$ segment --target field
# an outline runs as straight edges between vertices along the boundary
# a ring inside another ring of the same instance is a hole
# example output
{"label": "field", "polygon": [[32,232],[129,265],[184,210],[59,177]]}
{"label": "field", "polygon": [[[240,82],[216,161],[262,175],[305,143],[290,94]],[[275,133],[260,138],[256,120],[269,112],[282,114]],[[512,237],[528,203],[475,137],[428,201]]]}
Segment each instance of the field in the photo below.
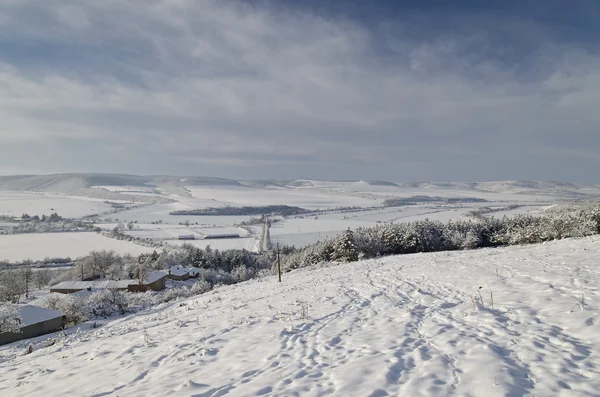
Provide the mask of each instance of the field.
{"label": "field", "polygon": [[70,257],[74,259],[80,256],[84,256],[93,250],[113,250],[120,254],[127,254],[138,255],[152,250],[151,249],[125,241],[121,241],[109,238],[96,233],[87,232],[85,233],[54,233],[32,234],[24,234],[0,236],[0,260],[17,261],[21,261],[26,259],[37,260],[42,260],[47,257]]}
{"label": "field", "polygon": [[217,289],[203,295],[167,304],[128,317],[105,320],[99,329],[88,323],[66,336],[58,336],[53,346],[45,347],[46,336],[32,341],[34,352],[24,356],[26,343],[0,347],[0,395],[9,397],[62,395],[119,396],[156,395],[189,396],[440,396],[596,396],[600,387],[600,343],[597,330],[600,305],[600,270],[597,265],[600,255],[600,241],[597,236],[530,246],[398,256],[285,274],[281,284],[274,276]]}
{"label": "field", "polygon": [[29,192],[8,191],[0,189],[0,215],[19,217],[23,214],[36,215],[40,216],[44,214],[48,215],[55,212],[59,213],[61,216],[69,218],[80,218],[88,215],[111,212],[112,208],[102,200],[85,197],[48,194]]}
{"label": "field", "polygon": [[[486,208],[506,208],[483,216],[498,216],[532,212],[537,214],[550,206],[568,199],[599,197],[599,186],[568,184],[509,181],[473,184],[424,182],[412,183],[368,182],[364,181],[336,182],[309,180],[283,181],[238,181],[210,178],[146,177],[111,175],[60,175],[12,179],[0,185],[0,215],[19,216],[23,213],[42,215],[57,212],[64,217],[79,219],[92,214],[99,214],[92,219],[95,225],[108,232],[121,223],[125,233],[140,239],[159,240],[175,246],[181,245],[178,235],[191,234],[201,238],[201,229],[208,229],[217,234],[237,229],[244,238],[237,242],[231,239],[206,242],[196,239],[192,244],[203,247],[209,244],[220,249],[257,249],[263,228],[258,224],[241,229],[241,224],[250,220],[252,216],[226,216],[170,215],[174,211],[227,207],[279,205],[296,206],[314,212],[303,215],[277,217],[270,231],[272,243],[301,247],[338,234],[348,228],[370,227],[381,223],[404,222],[427,219],[444,221],[466,219],[470,211]],[[397,207],[384,207],[386,200],[403,198],[416,203]],[[26,259],[31,253],[12,249],[9,257],[15,260]],[[74,247],[60,250],[73,257],[81,251]],[[4,236],[0,236],[0,247],[9,247],[8,243]],[[129,222],[136,222],[132,231],[125,227]],[[0,228],[11,229],[3,219]],[[35,252],[35,257],[54,255]],[[98,180],[113,183],[94,184]],[[145,203],[134,198],[144,196]],[[96,197],[111,197],[107,201]],[[125,208],[114,208],[120,204]],[[104,247],[110,248],[108,241]]]}

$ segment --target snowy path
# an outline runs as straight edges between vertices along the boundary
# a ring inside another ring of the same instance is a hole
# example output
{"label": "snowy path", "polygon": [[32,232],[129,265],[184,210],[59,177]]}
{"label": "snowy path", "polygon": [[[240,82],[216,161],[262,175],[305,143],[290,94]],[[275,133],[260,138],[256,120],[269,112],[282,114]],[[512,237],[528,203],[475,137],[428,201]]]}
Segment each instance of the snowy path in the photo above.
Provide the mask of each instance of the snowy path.
{"label": "snowy path", "polygon": [[[91,396],[288,396],[539,396],[600,396],[600,340],[598,310],[600,278],[600,241],[598,237],[503,249],[398,256],[284,275],[284,283],[278,284],[274,278],[240,284],[112,322],[103,327],[73,335],[51,347],[0,364],[0,396],[41,396],[64,395]],[[5,346],[0,352],[5,357],[23,350]],[[484,306],[476,307],[471,298],[481,293]],[[493,308],[489,291],[493,291]]]}

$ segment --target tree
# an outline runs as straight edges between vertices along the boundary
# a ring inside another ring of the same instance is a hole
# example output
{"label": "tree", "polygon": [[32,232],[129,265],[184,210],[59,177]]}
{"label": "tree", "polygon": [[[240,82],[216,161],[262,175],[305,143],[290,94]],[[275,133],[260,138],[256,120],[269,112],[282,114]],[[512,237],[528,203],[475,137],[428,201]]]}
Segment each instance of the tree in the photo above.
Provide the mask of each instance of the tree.
{"label": "tree", "polygon": [[25,291],[22,275],[20,271],[8,271],[0,273],[0,301],[8,301],[14,303],[18,303]]}
{"label": "tree", "polygon": [[33,272],[30,264],[24,264],[22,269],[21,270],[21,276],[25,294],[26,298],[29,298],[29,293],[33,278]]}
{"label": "tree", "polygon": [[34,273],[34,281],[38,289],[40,289],[47,285],[50,282],[51,278],[51,272],[47,269],[41,269]]}
{"label": "tree", "polygon": [[127,223],[127,227],[130,231],[134,229],[135,225],[135,223],[130,221],[131,222]]}
{"label": "tree", "polygon": [[330,258],[335,261],[350,262],[358,260],[358,255],[359,253],[357,248],[352,230],[349,227],[335,242],[333,246],[333,252]]}
{"label": "tree", "polygon": [[137,274],[137,278],[136,279],[138,283],[140,290],[140,292],[145,292],[146,290],[146,282],[150,267],[150,263],[153,262],[151,258],[147,258],[146,260],[138,264]]}
{"label": "tree", "polygon": [[0,333],[6,332],[10,332],[15,333],[20,331],[20,327],[22,320],[16,305],[11,303],[0,303]]}

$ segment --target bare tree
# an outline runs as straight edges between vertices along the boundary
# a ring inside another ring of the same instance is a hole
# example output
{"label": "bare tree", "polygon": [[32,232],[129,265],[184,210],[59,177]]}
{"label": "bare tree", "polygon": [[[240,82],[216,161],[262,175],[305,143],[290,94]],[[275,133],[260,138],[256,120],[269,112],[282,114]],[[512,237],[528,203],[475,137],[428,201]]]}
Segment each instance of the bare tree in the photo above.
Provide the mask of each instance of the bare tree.
{"label": "bare tree", "polygon": [[30,287],[32,283],[33,277],[33,273],[32,268],[28,265],[24,265],[22,269],[21,270],[21,276],[25,294],[26,298],[29,298]]}
{"label": "bare tree", "polygon": [[0,301],[6,301],[14,303],[18,303],[20,301],[21,297],[25,291],[22,274],[20,271],[8,271],[0,273]]}
{"label": "bare tree", "polygon": [[151,259],[147,257],[147,259],[142,261],[138,264],[137,275],[137,281],[139,285],[140,291],[141,292],[145,292],[147,289],[146,285],[147,281],[147,277],[149,273]]}
{"label": "bare tree", "polygon": [[36,285],[37,288],[40,289],[49,284],[51,279],[51,272],[47,269],[40,269],[34,273],[34,281]]}

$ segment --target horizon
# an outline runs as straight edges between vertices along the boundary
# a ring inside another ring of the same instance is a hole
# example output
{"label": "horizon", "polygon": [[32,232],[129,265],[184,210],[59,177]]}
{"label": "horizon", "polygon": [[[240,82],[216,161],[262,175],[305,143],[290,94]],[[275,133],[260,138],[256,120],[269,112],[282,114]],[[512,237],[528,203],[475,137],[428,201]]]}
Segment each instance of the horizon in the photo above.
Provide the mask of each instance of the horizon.
{"label": "horizon", "polygon": [[31,0],[5,2],[0,7],[4,19],[0,19],[0,122],[0,176],[81,173],[149,175],[214,175],[224,179],[436,181],[565,181],[600,185],[595,169],[600,168],[600,115],[593,104],[600,101],[600,4],[592,0],[562,1],[466,1],[454,6],[440,0],[355,2],[332,0],[296,2],[260,0],[223,2],[211,0],[104,2],[85,1],[67,4],[54,0],[41,4]]}
{"label": "horizon", "polygon": [[312,181],[342,183],[354,183],[358,182],[373,183],[378,182],[399,184],[412,183],[457,183],[472,184],[502,182],[511,182],[518,183],[520,182],[570,184],[580,184],[594,186],[600,186],[600,184],[590,183],[579,181],[555,180],[506,179],[498,180],[398,180],[376,179],[334,179],[312,178],[308,177],[279,179],[275,178],[241,178],[203,175],[149,174],[114,173],[108,172],[62,172],[60,173],[20,174],[0,174],[0,178],[5,177],[18,177],[25,178],[29,177],[72,176],[126,176],[147,178],[158,177],[185,178],[201,178],[234,181],[273,181],[277,182],[298,181]]}

